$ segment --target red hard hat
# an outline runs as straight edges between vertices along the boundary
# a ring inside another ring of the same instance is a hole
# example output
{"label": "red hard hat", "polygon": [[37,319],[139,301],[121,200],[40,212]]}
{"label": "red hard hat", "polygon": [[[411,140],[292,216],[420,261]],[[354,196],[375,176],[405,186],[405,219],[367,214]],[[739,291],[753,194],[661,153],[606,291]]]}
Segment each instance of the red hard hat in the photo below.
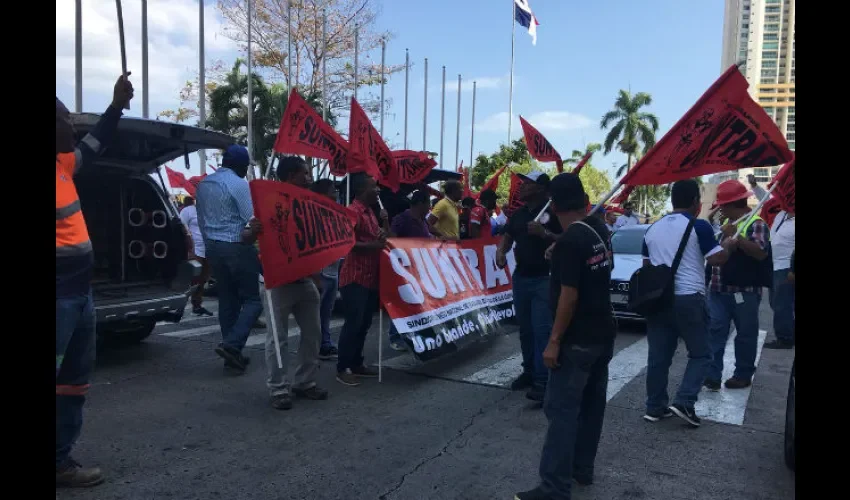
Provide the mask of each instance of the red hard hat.
{"label": "red hard hat", "polygon": [[712,209],[722,205],[749,198],[752,194],[742,183],[736,180],[729,180],[720,184],[717,189],[716,195],[716,199],[712,206]]}

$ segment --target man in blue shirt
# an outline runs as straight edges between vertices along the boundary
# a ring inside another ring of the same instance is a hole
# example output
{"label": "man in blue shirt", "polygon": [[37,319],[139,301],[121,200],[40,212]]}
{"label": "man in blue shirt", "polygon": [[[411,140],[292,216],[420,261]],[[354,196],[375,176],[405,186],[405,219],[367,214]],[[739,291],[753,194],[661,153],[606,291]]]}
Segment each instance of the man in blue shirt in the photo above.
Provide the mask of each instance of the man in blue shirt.
{"label": "man in blue shirt", "polygon": [[[709,340],[704,271],[706,261],[711,265],[722,265],[728,258],[728,252],[719,245],[709,221],[695,220],[673,281],[674,297],[671,307],[647,317],[647,337],[649,348],[646,383],[647,393],[645,420],[655,422],[675,414],[695,428],[701,424],[693,409],[712,358]],[[672,267],[673,261],[690,222],[701,210],[700,186],[692,179],[675,182],[671,193],[673,212],[660,219],[646,231],[643,246],[643,265],[664,266]],[[667,392],[669,371],[678,343],[679,336],[683,339],[688,352],[688,363],[673,404],[668,407],[669,397]]]}
{"label": "man in blue shirt", "polygon": [[222,342],[214,351],[225,360],[225,366],[243,374],[249,361],[242,353],[252,327],[263,311],[258,285],[260,266],[257,250],[251,242],[251,235],[245,226],[254,215],[249,186],[245,179],[249,165],[249,156],[246,148],[233,144],[224,151],[221,167],[198,184],[196,195],[198,221],[212,272],[216,280],[219,297],[219,321],[222,333]]}

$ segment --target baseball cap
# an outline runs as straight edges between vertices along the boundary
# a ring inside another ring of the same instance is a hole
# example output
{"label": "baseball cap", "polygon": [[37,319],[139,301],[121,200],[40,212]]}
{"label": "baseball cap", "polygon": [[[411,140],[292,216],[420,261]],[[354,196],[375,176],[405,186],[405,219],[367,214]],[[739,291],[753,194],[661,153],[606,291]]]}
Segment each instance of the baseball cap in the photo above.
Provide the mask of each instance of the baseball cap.
{"label": "baseball cap", "polygon": [[551,180],[549,176],[543,172],[538,170],[534,170],[526,174],[516,174],[525,181],[529,181],[535,183],[544,187],[550,187]]}
{"label": "baseball cap", "polygon": [[222,162],[221,163],[222,167],[228,167],[232,166],[239,167],[246,167],[250,164],[250,159],[246,148],[242,146],[234,144],[226,148],[222,158]]}
{"label": "baseball cap", "polygon": [[551,181],[549,185],[549,190],[556,210],[576,210],[586,207],[586,194],[581,181],[577,175],[569,173],[562,173],[555,176]]}

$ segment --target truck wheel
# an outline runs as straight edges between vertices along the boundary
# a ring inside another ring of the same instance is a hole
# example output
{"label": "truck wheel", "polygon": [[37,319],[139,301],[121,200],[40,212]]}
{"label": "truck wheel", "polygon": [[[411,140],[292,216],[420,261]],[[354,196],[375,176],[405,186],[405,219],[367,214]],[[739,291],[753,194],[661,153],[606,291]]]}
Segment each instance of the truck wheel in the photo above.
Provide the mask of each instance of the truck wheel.
{"label": "truck wheel", "polygon": [[792,368],[787,398],[785,422],[784,451],[785,462],[789,469],[795,470],[796,449],[795,408],[795,392],[796,387],[795,374],[795,368],[792,364]]}
{"label": "truck wheel", "polygon": [[102,333],[98,335],[99,338],[105,346],[119,346],[134,345],[140,343],[145,339],[150,336],[157,323],[152,320],[145,320],[144,322],[136,323],[129,325],[120,325],[107,328]]}

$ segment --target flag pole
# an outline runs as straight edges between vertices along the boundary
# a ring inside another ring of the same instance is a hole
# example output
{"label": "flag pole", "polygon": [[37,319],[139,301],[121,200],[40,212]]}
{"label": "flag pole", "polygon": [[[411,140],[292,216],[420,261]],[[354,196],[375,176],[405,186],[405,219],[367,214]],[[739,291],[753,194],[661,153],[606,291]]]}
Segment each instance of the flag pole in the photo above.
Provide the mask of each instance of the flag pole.
{"label": "flag pole", "polygon": [[248,73],[247,80],[247,92],[248,96],[247,117],[247,145],[249,160],[248,179],[252,181],[254,172],[253,169],[253,102],[252,69],[253,64],[252,57],[252,6],[253,2],[250,0],[247,3],[247,69]]}
{"label": "flag pole", "polygon": [[[470,149],[470,157],[469,168],[473,167],[473,147],[474,143],[475,123],[476,96],[477,86],[477,82],[473,80],[472,110],[472,122],[471,126]],[[467,175],[467,184],[469,184],[469,175]]]}
{"label": "flag pole", "polygon": [[322,86],[323,106],[322,115],[323,121],[327,122],[327,117],[329,109],[328,100],[326,74],[327,48],[327,13],[326,9],[323,9],[323,22],[322,35],[323,41],[322,64]]}
{"label": "flag pole", "polygon": [[619,188],[623,185],[621,181],[617,181],[611,190],[607,194],[603,196],[600,200],[591,210],[588,214],[589,217],[599,211],[603,204],[604,204],[611,198],[612,198]]}
{"label": "flag pole", "polygon": [[[291,14],[292,0],[287,0],[287,71],[287,92],[290,92],[292,88],[292,48],[291,37],[292,29]],[[248,0],[249,5],[252,0]]]}
{"label": "flag pole", "polygon": [[409,50],[405,49],[406,54],[405,57],[405,77],[404,112],[404,149],[407,149],[408,145],[408,105],[409,83],[409,71],[410,67],[409,58]]}
{"label": "flag pole", "polygon": [[82,0],[76,0],[75,25],[75,112],[82,113],[82,29]]}
{"label": "flag pole", "polygon": [[384,125],[385,103],[385,67],[386,45],[386,41],[382,38],[381,45],[381,64],[380,68],[381,84],[380,93],[381,91],[380,116],[380,133],[383,139],[384,133]]}
{"label": "flag pole", "polygon": [[[127,68],[126,50],[122,7],[121,0],[116,0],[116,6],[119,35],[120,48],[122,71],[122,78],[126,78]],[[124,104],[124,109],[130,110],[130,106],[129,101]]]}
{"label": "flag pole", "polygon": [[445,125],[445,102],[446,80],[446,69],[445,64],[442,68],[442,81],[441,104],[441,126],[440,145],[439,154],[440,166],[443,162]]}
{"label": "flag pole", "polygon": [[[205,90],[206,86],[205,79],[205,45],[204,41],[205,37],[204,30],[205,25],[204,18],[204,0],[199,0],[199,97],[199,119],[201,128],[205,128],[206,118],[206,95]],[[200,169],[201,175],[206,175],[206,170],[207,162],[205,149],[198,149],[199,160],[201,164]]]}
{"label": "flag pole", "polygon": [[461,104],[461,97],[462,77],[459,73],[458,78],[457,101],[457,111],[456,134],[456,141],[455,164],[455,170],[459,164],[459,147],[460,143],[459,139],[460,135]]}
{"label": "flag pole", "polygon": [[427,56],[424,60],[424,92],[423,115],[423,143],[422,150],[425,151],[427,150],[426,140],[427,134],[427,115],[428,93],[428,59]]}
{"label": "flag pole", "polygon": [[141,0],[141,27],[142,49],[142,117],[146,119],[149,118],[149,86],[148,43],[148,17],[147,0]]}
{"label": "flag pole", "polygon": [[358,97],[358,83],[359,47],[359,23],[355,25],[355,42],[354,49],[355,47],[354,60],[354,97],[356,101]]}
{"label": "flag pole", "polygon": [[[511,141],[512,114],[513,96],[513,80],[514,74],[515,52],[515,42],[516,14],[514,0],[511,0],[512,12],[511,21],[512,27],[511,50],[511,58],[509,84],[509,106],[508,129],[508,140],[507,144],[510,145]],[[531,22],[534,22],[533,18]]]}

